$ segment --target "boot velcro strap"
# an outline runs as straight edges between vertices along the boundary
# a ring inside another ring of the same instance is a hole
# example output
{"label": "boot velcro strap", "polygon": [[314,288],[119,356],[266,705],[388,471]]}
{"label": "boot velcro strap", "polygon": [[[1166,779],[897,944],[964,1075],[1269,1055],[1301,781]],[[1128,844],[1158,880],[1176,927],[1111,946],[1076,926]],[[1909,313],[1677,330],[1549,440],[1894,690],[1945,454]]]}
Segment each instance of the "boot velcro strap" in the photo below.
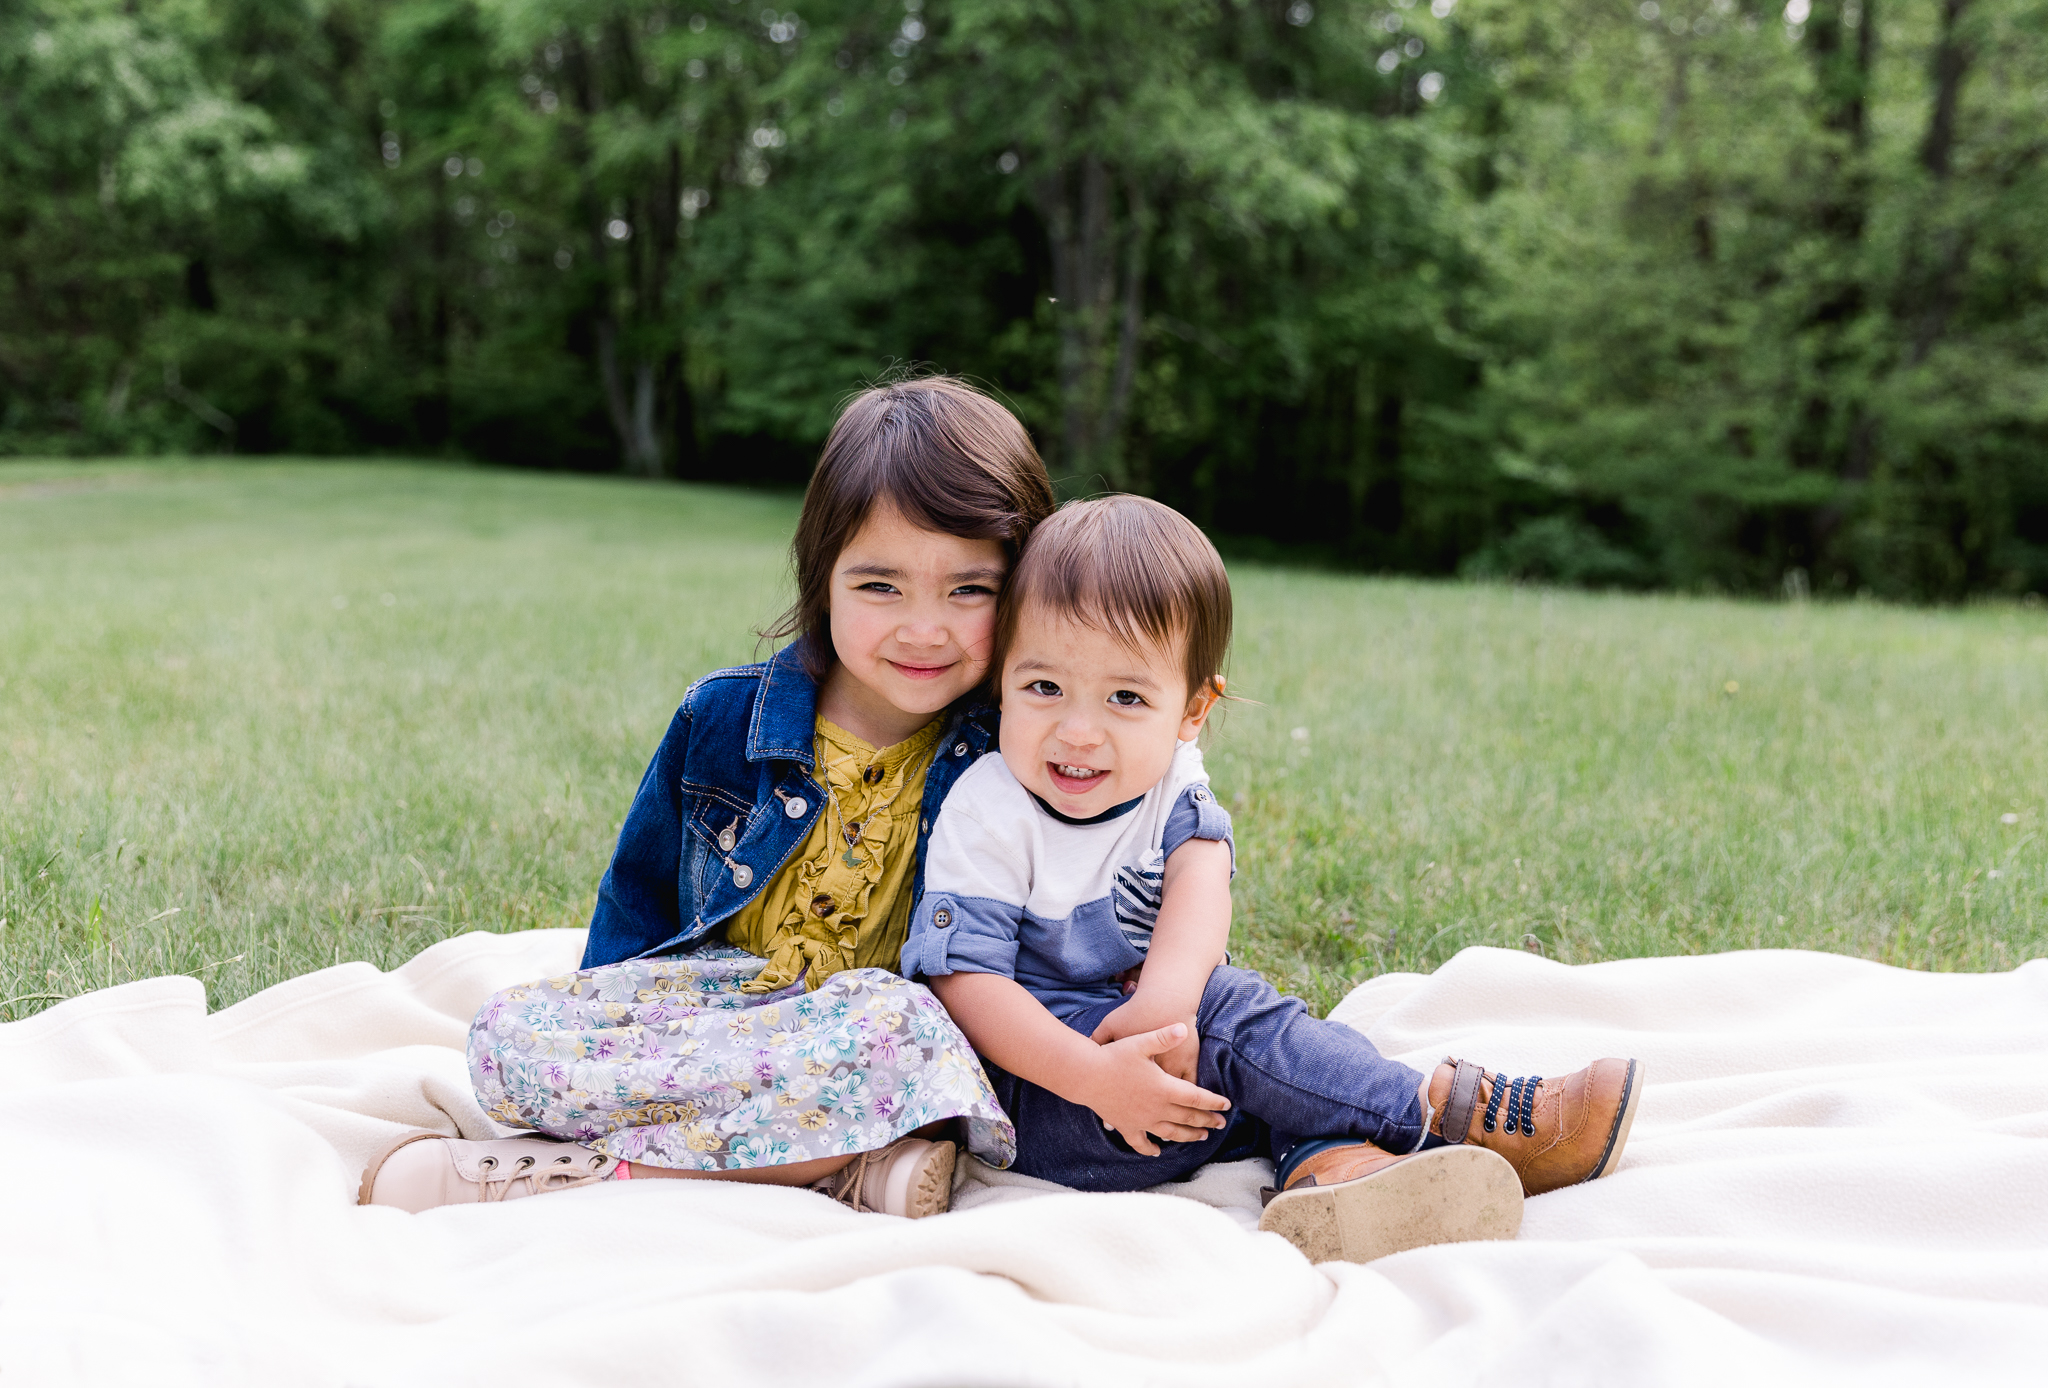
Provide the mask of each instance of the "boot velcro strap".
{"label": "boot velcro strap", "polygon": [[1481,1082],[1485,1073],[1482,1068],[1460,1059],[1454,1061],[1454,1074],[1443,1109],[1441,1133],[1446,1142],[1453,1145],[1465,1142],[1468,1136]]}

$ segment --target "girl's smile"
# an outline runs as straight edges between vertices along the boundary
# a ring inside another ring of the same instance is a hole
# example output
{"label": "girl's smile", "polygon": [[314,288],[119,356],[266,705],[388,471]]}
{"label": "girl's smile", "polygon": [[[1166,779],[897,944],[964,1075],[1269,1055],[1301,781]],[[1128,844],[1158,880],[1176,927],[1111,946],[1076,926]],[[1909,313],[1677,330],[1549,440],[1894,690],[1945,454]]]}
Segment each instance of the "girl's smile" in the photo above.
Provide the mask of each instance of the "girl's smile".
{"label": "girl's smile", "polygon": [[1007,569],[1003,547],[995,540],[966,539],[920,528],[905,519],[893,505],[878,504],[836,559],[832,572],[829,619],[835,663],[820,687],[819,712],[830,721],[878,747],[891,746],[909,736],[984,679],[992,645],[997,595]]}

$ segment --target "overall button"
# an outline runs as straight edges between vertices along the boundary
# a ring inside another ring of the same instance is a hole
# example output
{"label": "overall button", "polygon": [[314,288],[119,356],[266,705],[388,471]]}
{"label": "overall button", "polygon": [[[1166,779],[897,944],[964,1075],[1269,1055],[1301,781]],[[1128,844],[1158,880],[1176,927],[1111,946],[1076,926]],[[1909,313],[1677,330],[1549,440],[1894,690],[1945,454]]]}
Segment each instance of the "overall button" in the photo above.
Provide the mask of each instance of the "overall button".
{"label": "overall button", "polygon": [[963,741],[955,744],[953,750],[954,756],[964,756],[968,751],[968,745]]}
{"label": "overall button", "polygon": [[1203,787],[1197,784],[1192,790],[1192,798],[1199,802],[1203,802],[1209,800],[1209,792]]}
{"label": "overall button", "polygon": [[788,798],[784,803],[785,814],[790,818],[795,819],[801,818],[807,813],[808,807],[807,801],[802,797],[797,796]]}
{"label": "overall button", "polygon": [[732,878],[735,885],[742,889],[749,887],[753,879],[753,871],[750,866],[740,863],[732,866]]}
{"label": "overall button", "polygon": [[813,914],[821,918],[830,917],[835,907],[835,902],[832,895],[821,893],[813,897],[810,908]]}
{"label": "overall button", "polygon": [[935,910],[933,917],[933,923],[936,928],[944,929],[952,924],[952,915],[949,909],[942,907]]}

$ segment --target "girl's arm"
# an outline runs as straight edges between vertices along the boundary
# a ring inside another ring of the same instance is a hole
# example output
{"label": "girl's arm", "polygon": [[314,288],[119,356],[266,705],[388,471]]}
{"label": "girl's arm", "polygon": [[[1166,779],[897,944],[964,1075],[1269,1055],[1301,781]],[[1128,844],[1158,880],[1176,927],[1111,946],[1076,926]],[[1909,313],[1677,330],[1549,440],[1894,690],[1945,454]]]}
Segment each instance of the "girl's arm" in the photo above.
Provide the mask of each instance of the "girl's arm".
{"label": "girl's arm", "polygon": [[1230,1101],[1165,1072],[1152,1058],[1192,1036],[1190,1027],[1178,1023],[1101,1046],[1067,1027],[1015,980],[992,973],[958,972],[929,977],[928,983],[979,1054],[1012,1073],[1092,1111],[1123,1136],[1132,1149],[1146,1156],[1160,1155],[1154,1138],[1183,1142],[1206,1140],[1209,1131],[1223,1127]]}
{"label": "girl's arm", "polygon": [[1170,1073],[1194,1081],[1200,1041],[1195,1016],[1212,971],[1224,960],[1232,916],[1229,886],[1233,853],[1227,841],[1189,838],[1166,861],[1163,877],[1161,907],[1135,993],[1099,1024],[1091,1040],[1104,1044],[1176,1023],[1184,1024],[1188,1032],[1181,1042],[1159,1056],[1158,1063]]}
{"label": "girl's arm", "polygon": [[622,826],[613,857],[601,881],[581,967],[594,968],[636,956],[673,938],[682,929],[678,879],[685,832],[678,788],[689,745],[689,705],[679,708],[647,769]]}

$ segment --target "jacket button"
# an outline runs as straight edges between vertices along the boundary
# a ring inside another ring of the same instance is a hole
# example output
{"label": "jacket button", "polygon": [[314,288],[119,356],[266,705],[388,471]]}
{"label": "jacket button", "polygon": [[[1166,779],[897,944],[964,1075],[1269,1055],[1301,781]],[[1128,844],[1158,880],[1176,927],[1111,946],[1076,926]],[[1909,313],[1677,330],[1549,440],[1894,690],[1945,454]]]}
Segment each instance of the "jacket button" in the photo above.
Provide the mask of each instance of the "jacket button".
{"label": "jacket button", "polygon": [[798,796],[787,799],[784,803],[784,811],[789,818],[796,819],[802,818],[807,812],[808,808],[807,802],[803,797]]}
{"label": "jacket button", "polygon": [[732,878],[736,886],[742,889],[749,887],[753,879],[753,872],[750,866],[742,863],[733,865]]}
{"label": "jacket button", "polygon": [[720,832],[717,838],[718,846],[722,852],[729,853],[733,850],[736,842],[734,830],[729,826]]}
{"label": "jacket button", "polygon": [[953,750],[954,756],[964,756],[968,751],[968,744],[963,741],[955,744]]}
{"label": "jacket button", "polygon": [[943,929],[949,927],[952,921],[951,911],[946,908],[942,907],[935,910],[933,917],[933,923],[936,928]]}
{"label": "jacket button", "polygon": [[928,834],[930,830],[930,822],[928,818],[921,818],[920,825],[920,832],[924,834]]}

